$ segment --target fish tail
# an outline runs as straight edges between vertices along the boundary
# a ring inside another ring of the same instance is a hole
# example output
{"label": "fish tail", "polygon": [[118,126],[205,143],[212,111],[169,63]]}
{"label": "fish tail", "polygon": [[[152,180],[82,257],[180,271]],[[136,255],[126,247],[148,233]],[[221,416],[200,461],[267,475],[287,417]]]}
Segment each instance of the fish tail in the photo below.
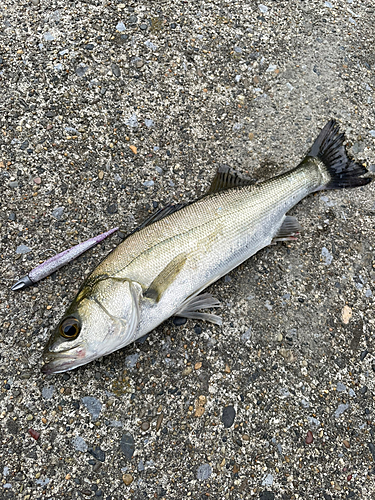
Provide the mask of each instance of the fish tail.
{"label": "fish tail", "polygon": [[327,170],[325,175],[323,175],[323,184],[317,188],[317,190],[350,188],[367,185],[372,179],[368,177],[361,177],[369,171],[365,167],[348,156],[346,149],[344,145],[345,135],[339,132],[339,126],[335,119],[331,119],[321,131],[307,155],[307,159],[312,157],[318,159],[323,163]]}

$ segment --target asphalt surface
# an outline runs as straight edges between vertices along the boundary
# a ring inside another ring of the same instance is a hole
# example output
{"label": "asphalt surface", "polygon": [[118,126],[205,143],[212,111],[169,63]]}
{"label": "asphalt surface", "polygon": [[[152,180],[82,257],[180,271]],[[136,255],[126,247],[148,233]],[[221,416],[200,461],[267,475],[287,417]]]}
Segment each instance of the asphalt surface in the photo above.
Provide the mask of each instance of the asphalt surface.
{"label": "asphalt surface", "polygon": [[205,192],[219,164],[226,164],[260,181],[296,165],[328,119],[336,117],[346,134],[350,153],[375,172],[374,56],[374,4],[370,1],[248,1],[119,3],[97,1],[2,0],[0,7],[0,230],[1,234],[0,351],[1,498],[206,499],[314,500],[373,499],[375,494],[374,376],[375,183],[357,190],[322,192],[304,199],[292,212],[305,229],[298,241],[267,248],[209,288],[222,303],[223,327],[189,321],[179,326],[168,320],[144,340],[69,373],[45,377],[40,371],[42,351],[49,335],[87,275],[121,239],[117,234],[36,286],[19,293],[9,291],[12,283],[50,255],[120,224],[124,235],[157,208],[171,202],[193,200]]}

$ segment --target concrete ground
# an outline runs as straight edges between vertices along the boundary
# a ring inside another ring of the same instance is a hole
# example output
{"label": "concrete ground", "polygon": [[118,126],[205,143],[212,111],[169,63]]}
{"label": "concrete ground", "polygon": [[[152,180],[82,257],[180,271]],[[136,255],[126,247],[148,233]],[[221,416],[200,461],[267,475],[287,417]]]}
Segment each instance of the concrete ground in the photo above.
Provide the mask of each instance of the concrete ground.
{"label": "concrete ground", "polygon": [[40,371],[44,344],[86,276],[121,239],[116,235],[32,288],[16,293],[9,290],[14,281],[47,257],[119,224],[126,234],[155,209],[169,202],[193,200],[206,191],[218,165],[226,164],[257,179],[267,178],[296,165],[328,119],[335,117],[346,134],[351,154],[375,172],[374,56],[374,4],[369,0],[252,1],[246,0],[132,2],[91,0],[2,0],[0,7],[0,230],[1,234],[0,347],[1,499],[105,499],[198,499],[323,500],[374,499],[375,461],[374,406],[375,183],[357,190],[322,192],[304,199],[293,211],[305,230],[297,242],[270,246],[212,286],[209,291],[223,303],[223,327],[190,320],[178,327],[169,319],[143,341],[69,373],[45,377]]}

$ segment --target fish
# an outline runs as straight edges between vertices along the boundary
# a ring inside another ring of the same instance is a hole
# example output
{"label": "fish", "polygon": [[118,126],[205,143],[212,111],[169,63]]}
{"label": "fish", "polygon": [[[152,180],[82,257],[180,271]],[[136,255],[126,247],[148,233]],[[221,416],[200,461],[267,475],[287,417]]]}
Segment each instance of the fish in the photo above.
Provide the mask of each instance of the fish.
{"label": "fish", "polygon": [[344,136],[335,120],[330,120],[323,128],[307,154],[295,168],[273,178],[257,183],[242,176],[228,167],[219,168],[206,195],[189,204],[165,207],[154,214],[112,251],[94,270],[85,282],[50,337],[44,350],[42,373],[51,374],[71,370],[124,347],[153,330],[170,316],[177,316],[208,321],[220,326],[221,317],[205,310],[222,306],[218,300],[203,290],[263,248],[276,241],[295,238],[301,229],[297,220],[286,213],[308,194],[322,190],[352,188],[368,184],[372,178],[363,176],[368,169],[348,156],[344,143]]}
{"label": "fish", "polygon": [[12,291],[18,291],[34,284],[48,276],[63,266],[75,259],[83,253],[90,249],[118,230],[120,227],[116,227],[76,245],[60,253],[53,256],[34,268],[26,275],[19,279],[11,288]]}

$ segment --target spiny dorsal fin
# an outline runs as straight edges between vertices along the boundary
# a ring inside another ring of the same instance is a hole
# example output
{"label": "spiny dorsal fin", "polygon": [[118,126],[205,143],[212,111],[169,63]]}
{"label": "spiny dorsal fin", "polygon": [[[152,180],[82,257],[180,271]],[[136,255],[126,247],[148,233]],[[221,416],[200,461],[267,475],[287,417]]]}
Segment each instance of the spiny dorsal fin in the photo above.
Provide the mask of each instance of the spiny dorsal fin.
{"label": "spiny dorsal fin", "polygon": [[227,166],[220,166],[212,182],[207,194],[210,194],[231,188],[239,186],[246,186],[251,185],[255,183],[255,181],[245,177],[238,173],[234,170]]}
{"label": "spiny dorsal fin", "polygon": [[177,204],[171,204],[164,207],[158,210],[145,219],[138,227],[133,230],[130,234],[132,234],[155,222],[160,220],[177,211],[183,208],[187,204],[183,203]]}

